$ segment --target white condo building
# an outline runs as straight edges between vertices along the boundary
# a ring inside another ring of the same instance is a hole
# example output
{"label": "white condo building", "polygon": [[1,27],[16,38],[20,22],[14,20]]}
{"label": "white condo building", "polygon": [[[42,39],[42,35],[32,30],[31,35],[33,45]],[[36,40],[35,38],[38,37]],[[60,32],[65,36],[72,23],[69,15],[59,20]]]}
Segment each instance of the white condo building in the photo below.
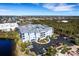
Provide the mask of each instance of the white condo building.
{"label": "white condo building", "polygon": [[11,31],[15,30],[16,27],[17,29],[18,25],[17,23],[3,23],[1,24],[0,25],[0,30],[4,31],[8,31],[13,30]]}
{"label": "white condo building", "polygon": [[47,25],[35,24],[29,24],[25,26],[20,26],[19,29],[20,35],[22,39],[23,42],[28,41],[32,42],[30,41],[35,40],[46,38],[47,36],[51,36],[52,35],[54,31],[52,27],[48,27]]}

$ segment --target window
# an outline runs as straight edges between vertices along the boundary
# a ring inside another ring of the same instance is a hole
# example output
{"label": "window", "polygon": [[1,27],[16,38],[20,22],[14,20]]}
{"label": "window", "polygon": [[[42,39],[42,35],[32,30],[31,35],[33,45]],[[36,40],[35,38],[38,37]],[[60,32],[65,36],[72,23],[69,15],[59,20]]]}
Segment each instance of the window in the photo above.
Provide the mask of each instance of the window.
{"label": "window", "polygon": [[24,33],[21,34],[24,35]]}
{"label": "window", "polygon": [[45,37],[45,32],[42,32],[41,35],[41,37]]}
{"label": "window", "polygon": [[24,33],[22,33],[22,37],[25,37]]}
{"label": "window", "polygon": [[24,35],[21,37],[26,37]]}
{"label": "window", "polygon": [[25,39],[24,37],[23,40]]}
{"label": "window", "polygon": [[12,27],[14,27],[14,24],[9,25]]}

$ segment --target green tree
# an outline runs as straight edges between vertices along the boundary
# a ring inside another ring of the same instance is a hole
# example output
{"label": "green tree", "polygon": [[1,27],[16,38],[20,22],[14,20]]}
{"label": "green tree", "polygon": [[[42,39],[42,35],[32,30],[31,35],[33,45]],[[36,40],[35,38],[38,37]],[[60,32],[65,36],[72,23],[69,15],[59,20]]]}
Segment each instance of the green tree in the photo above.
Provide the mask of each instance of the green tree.
{"label": "green tree", "polygon": [[79,45],[79,38],[76,38],[75,40],[75,44],[78,45]]}
{"label": "green tree", "polygon": [[51,46],[52,47],[49,47],[45,55],[48,56],[55,56],[57,52],[56,48]]}
{"label": "green tree", "polygon": [[63,54],[67,53],[70,49],[71,51],[71,48],[67,48],[67,45],[63,45],[61,52]]}

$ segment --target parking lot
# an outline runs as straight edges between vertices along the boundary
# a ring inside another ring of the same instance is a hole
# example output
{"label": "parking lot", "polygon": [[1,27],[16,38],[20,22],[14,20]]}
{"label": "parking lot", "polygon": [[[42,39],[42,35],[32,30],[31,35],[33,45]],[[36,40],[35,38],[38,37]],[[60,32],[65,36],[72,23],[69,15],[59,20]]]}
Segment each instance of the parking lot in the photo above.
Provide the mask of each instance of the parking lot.
{"label": "parking lot", "polygon": [[32,42],[33,46],[34,47],[30,50],[33,51],[38,55],[43,55],[43,54],[45,51],[46,49],[47,51],[48,47],[53,46],[57,47],[61,45],[59,44],[62,43],[69,45],[67,46],[73,46],[74,45],[71,41],[73,40],[68,38],[69,37],[65,38],[63,36],[59,36],[59,37],[56,38],[58,39],[52,39],[54,40],[49,39],[51,40],[49,43],[45,44],[39,44],[35,42]]}

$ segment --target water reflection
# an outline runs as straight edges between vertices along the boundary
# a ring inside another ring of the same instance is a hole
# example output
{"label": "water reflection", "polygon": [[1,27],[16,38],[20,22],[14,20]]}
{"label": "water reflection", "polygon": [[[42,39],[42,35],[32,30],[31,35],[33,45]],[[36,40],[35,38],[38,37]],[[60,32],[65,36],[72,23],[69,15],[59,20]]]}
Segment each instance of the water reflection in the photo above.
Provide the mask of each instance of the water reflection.
{"label": "water reflection", "polygon": [[10,39],[0,38],[0,56],[11,56],[15,54],[13,54],[14,48],[14,41]]}

